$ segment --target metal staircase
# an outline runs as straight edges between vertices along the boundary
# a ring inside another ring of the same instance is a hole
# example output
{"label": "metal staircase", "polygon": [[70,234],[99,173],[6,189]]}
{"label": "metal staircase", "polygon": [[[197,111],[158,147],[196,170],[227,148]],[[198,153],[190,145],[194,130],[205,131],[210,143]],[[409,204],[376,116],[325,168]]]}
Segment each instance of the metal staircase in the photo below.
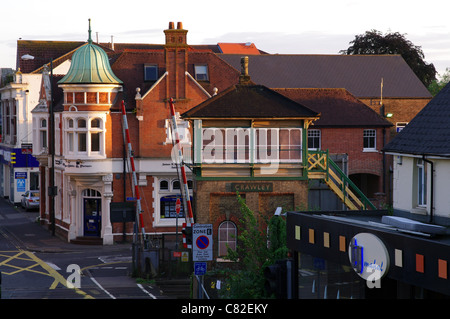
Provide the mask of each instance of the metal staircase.
{"label": "metal staircase", "polygon": [[348,177],[329,156],[328,151],[310,151],[308,155],[308,179],[319,179],[324,181],[328,186],[341,200],[350,210],[360,210],[377,209],[362,192]]}

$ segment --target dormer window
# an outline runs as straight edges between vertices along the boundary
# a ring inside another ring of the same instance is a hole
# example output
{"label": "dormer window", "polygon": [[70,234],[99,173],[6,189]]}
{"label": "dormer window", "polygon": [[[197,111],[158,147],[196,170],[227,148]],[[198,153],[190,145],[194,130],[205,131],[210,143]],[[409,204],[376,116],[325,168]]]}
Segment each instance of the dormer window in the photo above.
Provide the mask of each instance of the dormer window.
{"label": "dormer window", "polygon": [[158,66],[155,64],[146,64],[144,67],[144,81],[156,81],[158,78]]}
{"label": "dormer window", "polygon": [[207,65],[194,65],[194,67],[195,79],[198,81],[209,81]]}

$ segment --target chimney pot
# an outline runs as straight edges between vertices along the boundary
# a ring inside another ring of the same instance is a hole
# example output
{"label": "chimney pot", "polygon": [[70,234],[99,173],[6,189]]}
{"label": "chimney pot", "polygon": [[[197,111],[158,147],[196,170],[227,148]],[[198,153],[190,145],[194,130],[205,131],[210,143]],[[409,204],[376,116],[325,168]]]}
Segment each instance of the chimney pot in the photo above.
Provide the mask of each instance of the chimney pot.
{"label": "chimney pot", "polygon": [[183,29],[183,25],[182,22],[178,22],[177,25],[177,29]]}
{"label": "chimney pot", "polygon": [[169,22],[169,29],[174,29],[174,22]]}

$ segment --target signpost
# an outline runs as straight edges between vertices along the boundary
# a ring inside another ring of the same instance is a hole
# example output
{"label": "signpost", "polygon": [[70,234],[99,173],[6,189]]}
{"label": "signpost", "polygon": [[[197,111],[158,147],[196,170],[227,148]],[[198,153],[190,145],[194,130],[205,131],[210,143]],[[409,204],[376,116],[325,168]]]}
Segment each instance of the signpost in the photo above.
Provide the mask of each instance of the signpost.
{"label": "signpost", "polygon": [[211,261],[213,256],[212,251],[212,241],[213,243],[212,234],[212,224],[193,224],[193,230],[192,234],[193,238],[192,243],[193,241],[193,261]]}

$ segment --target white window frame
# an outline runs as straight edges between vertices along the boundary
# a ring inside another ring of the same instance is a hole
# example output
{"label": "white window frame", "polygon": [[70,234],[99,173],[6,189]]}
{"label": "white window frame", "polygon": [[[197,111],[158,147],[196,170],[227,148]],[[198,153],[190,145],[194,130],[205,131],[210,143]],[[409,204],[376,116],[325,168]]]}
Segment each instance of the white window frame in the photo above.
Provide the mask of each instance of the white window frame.
{"label": "white window frame", "polygon": [[[308,132],[308,150],[320,150],[321,148],[321,130],[319,129],[309,129]],[[317,140],[318,144],[318,147],[315,147],[309,143],[309,139]]]}
{"label": "white window frame", "polygon": [[[101,159],[106,158],[105,139],[106,128],[105,130],[106,113],[100,112],[69,112],[63,115],[64,130],[63,134],[64,142],[63,148],[65,154],[68,159],[83,159],[87,158],[92,159]],[[99,134],[99,150],[92,150],[92,134]],[[80,137],[85,136],[86,140],[85,142],[86,150],[80,151]],[[92,121],[99,120],[99,127],[92,127]],[[80,121],[85,121],[85,127],[80,127]],[[70,125],[71,121],[73,121],[72,128]]]}
{"label": "white window frame", "polygon": [[[202,128],[202,145],[200,146],[202,163],[243,163],[250,164],[255,163],[259,164],[278,163],[301,163],[303,155],[303,136],[302,128],[291,127],[289,128]],[[281,145],[281,134],[288,131],[288,144]],[[298,134],[299,140],[299,144],[293,144],[293,134]],[[240,134],[241,138],[234,139]],[[280,155],[284,155],[288,154],[288,158]],[[277,152],[271,152],[275,148]]]}
{"label": "white window frame", "polygon": [[41,151],[46,150],[48,147],[48,119],[46,118],[41,118],[43,117],[39,118],[39,147]]}
{"label": "white window frame", "polygon": [[[363,134],[363,151],[376,151],[377,141],[377,133],[375,129],[364,129]],[[368,146],[365,145],[365,140],[368,139]],[[373,141],[373,146],[371,146],[371,145]]]}
{"label": "white window frame", "polygon": [[[176,226],[176,217],[162,217],[161,212],[162,207],[161,201],[163,197],[170,196],[181,196],[180,189],[174,187],[174,183],[178,181],[178,177],[170,176],[163,176],[159,177],[155,177],[154,182],[154,198],[157,199],[154,203],[154,226],[161,227]],[[191,197],[193,196],[192,181],[191,179],[188,179],[189,191]],[[185,220],[184,215],[180,214],[180,218],[178,218],[178,224],[180,227]],[[166,190],[161,188],[161,182],[166,182],[168,186]],[[180,187],[183,187],[181,180],[180,182]]]}
{"label": "white window frame", "polygon": [[425,161],[421,159],[417,159],[416,165],[417,173],[417,203],[418,207],[426,207],[427,205],[427,165]]}
{"label": "white window frame", "polygon": [[[224,221],[219,225],[218,230],[218,257],[224,257],[228,255],[228,245],[232,250],[236,250],[237,246],[237,227],[235,223],[231,221]],[[222,230],[225,226],[227,227]],[[224,233],[225,231],[225,237]]]}

